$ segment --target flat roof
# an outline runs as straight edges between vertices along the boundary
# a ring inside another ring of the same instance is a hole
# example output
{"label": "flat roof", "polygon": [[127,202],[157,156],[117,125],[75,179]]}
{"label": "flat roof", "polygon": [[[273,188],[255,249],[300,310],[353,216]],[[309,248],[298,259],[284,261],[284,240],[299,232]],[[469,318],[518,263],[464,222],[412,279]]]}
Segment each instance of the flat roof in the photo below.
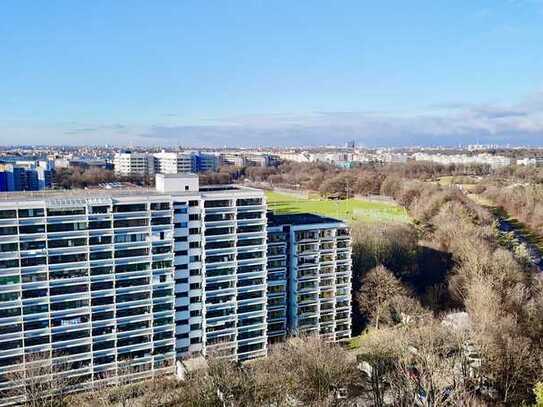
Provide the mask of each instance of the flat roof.
{"label": "flat roof", "polygon": [[271,212],[268,212],[268,223],[270,226],[291,225],[321,224],[328,223],[344,223],[343,221],[338,219],[322,216],[316,214],[308,213],[284,214],[275,214]]}
{"label": "flat roof", "polygon": [[255,188],[233,185],[204,185],[197,191],[180,191],[162,192],[150,187],[139,187],[103,188],[76,189],[58,190],[24,191],[0,192],[0,203],[22,201],[40,201],[52,199],[70,199],[116,198],[127,197],[182,197],[201,196],[205,198],[207,196],[224,196],[232,194],[255,193],[263,193],[263,191]]}
{"label": "flat roof", "polygon": [[189,178],[199,178],[199,175],[194,173],[187,172],[185,173],[165,174],[161,173],[155,175],[164,178],[180,179]]}

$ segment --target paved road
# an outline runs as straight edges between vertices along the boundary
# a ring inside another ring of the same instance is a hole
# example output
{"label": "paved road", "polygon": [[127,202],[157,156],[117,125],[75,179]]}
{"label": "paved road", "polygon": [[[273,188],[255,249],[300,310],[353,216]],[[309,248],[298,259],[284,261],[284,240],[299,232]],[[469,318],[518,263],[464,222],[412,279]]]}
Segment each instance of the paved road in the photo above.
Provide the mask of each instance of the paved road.
{"label": "paved road", "polygon": [[530,243],[522,233],[522,232],[515,228],[509,221],[502,217],[497,218],[500,230],[506,232],[512,232],[518,242],[523,243],[527,246],[530,256],[532,263],[543,273],[543,254],[539,248],[535,245]]}

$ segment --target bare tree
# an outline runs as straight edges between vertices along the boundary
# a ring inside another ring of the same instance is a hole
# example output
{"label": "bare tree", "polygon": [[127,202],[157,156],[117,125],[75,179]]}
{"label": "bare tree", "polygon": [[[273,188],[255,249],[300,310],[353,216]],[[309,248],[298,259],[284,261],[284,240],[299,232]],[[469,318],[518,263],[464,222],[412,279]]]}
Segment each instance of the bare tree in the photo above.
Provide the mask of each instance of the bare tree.
{"label": "bare tree", "polygon": [[25,355],[22,365],[18,366],[6,375],[8,380],[12,381],[15,388],[10,395],[21,399],[24,404],[30,407],[54,407],[62,405],[70,383],[66,376],[66,372],[68,365],[64,358],[52,359],[49,352],[39,352]]}
{"label": "bare tree", "polygon": [[382,316],[391,298],[401,295],[407,295],[408,291],[396,277],[387,269],[383,266],[379,266],[372,270],[362,279],[361,288],[357,296],[358,305],[362,313],[367,315],[370,321],[378,328]]}

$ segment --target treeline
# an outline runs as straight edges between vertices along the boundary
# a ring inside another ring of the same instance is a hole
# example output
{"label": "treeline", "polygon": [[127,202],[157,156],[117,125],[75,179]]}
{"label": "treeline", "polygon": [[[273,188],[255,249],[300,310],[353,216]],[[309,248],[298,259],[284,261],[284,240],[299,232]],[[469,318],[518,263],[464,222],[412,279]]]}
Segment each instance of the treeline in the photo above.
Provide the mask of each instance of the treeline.
{"label": "treeline", "polygon": [[357,368],[355,358],[346,350],[334,344],[324,342],[317,337],[292,338],[285,343],[274,346],[267,358],[241,365],[224,359],[209,358],[205,368],[188,373],[184,381],[180,381],[166,377],[158,378],[142,383],[99,389],[91,393],[65,398],[62,404],[66,406],[88,407],[95,406],[184,407],[215,407],[220,406],[243,407],[266,406],[284,407],[296,405],[305,406],[333,406],[348,405],[347,401],[367,398],[364,384],[360,379],[360,372]]}
{"label": "treeline", "polygon": [[120,176],[109,170],[98,168],[82,169],[78,167],[58,168],[54,173],[54,184],[56,188],[65,189],[79,189],[97,186],[101,184],[115,182],[128,182],[137,185],[145,186],[154,185],[154,181],[151,177],[133,176]]}
{"label": "treeline", "polygon": [[419,162],[413,161],[402,164],[372,165],[365,165],[351,169],[341,169],[326,163],[299,163],[286,161],[276,167],[264,168],[260,167],[250,167],[245,169],[245,176],[255,182],[266,182],[275,186],[282,186],[305,190],[318,191],[323,195],[336,193],[343,194],[358,194],[362,195],[379,194],[384,180],[389,176],[394,176],[406,179],[435,179],[442,176],[452,175],[456,176],[465,175],[481,175],[488,174],[490,170],[488,166],[482,165],[444,165],[428,162]]}
{"label": "treeline", "polygon": [[[419,287],[413,285],[409,275],[409,266],[396,264],[387,259],[381,262],[389,267],[379,267],[369,270],[355,268],[361,281],[357,299],[361,313],[369,322],[369,329],[360,344],[362,355],[375,375],[374,380],[375,387],[382,397],[386,391],[392,391],[399,400],[409,383],[401,373],[408,368],[419,380],[420,390],[435,403],[425,405],[464,405],[457,401],[447,404],[443,395],[464,394],[488,402],[516,405],[531,401],[533,387],[542,380],[541,339],[543,332],[543,288],[540,280],[527,263],[519,263],[511,253],[500,246],[497,240],[493,218],[488,212],[468,199],[460,191],[431,184],[389,177],[383,182],[382,192],[392,196],[406,207],[415,219],[422,241],[434,251],[451,257],[451,267],[442,284],[426,290],[421,298]],[[445,315],[456,311],[463,311],[455,314],[461,321],[450,320]],[[367,258],[373,257],[371,252],[362,255]],[[403,244],[403,253],[411,246]],[[355,250],[355,261],[360,254]]]}
{"label": "treeline", "polygon": [[538,234],[543,235],[543,185],[532,184],[520,185],[513,185],[501,187],[491,185],[486,188],[484,195],[492,200],[497,206],[502,208],[510,215],[527,225]]}

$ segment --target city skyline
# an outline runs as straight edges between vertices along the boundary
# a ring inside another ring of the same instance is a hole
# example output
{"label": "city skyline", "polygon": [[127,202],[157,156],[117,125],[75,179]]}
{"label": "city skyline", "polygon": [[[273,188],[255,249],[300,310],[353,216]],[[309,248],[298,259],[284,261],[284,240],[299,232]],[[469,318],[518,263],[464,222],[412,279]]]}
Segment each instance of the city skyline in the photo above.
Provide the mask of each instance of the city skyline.
{"label": "city skyline", "polygon": [[422,1],[410,5],[345,2],[339,7],[330,3],[245,2],[243,7],[192,2],[135,3],[131,4],[100,2],[74,4],[58,0],[41,9],[24,2],[7,2],[3,6],[0,76],[3,80],[0,104],[0,144],[91,144],[144,145],[259,146],[340,145],[351,139],[368,148],[379,146],[487,144],[538,145],[543,138],[543,62],[538,45],[543,35],[543,4],[537,1],[457,2],[453,5]]}

